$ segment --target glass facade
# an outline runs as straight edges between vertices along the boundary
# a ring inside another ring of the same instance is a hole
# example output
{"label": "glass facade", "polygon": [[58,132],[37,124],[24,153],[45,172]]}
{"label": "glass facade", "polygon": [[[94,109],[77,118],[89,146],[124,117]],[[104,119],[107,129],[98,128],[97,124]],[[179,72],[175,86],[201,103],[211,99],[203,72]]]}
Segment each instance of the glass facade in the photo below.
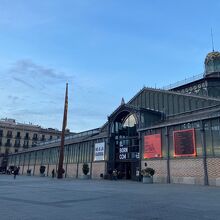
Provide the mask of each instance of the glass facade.
{"label": "glass facade", "polygon": [[[38,150],[37,150],[29,152],[20,153],[9,156],[8,162],[10,167],[10,165],[13,165],[20,166],[39,165],[58,164],[59,152],[59,151],[58,147],[55,147],[46,149]],[[97,141],[99,142],[102,141],[106,142],[106,140],[104,139],[97,140],[77,143],[65,146],[64,151],[64,164],[85,163],[89,163],[93,161],[94,150],[94,146]]]}
{"label": "glass facade", "polygon": [[[129,115],[122,123],[116,122],[114,124],[115,140],[114,144],[115,150],[114,155],[116,161],[133,160],[139,159],[139,145],[144,143],[144,135],[161,134],[162,159],[166,159],[167,157],[174,158],[174,152],[173,135],[174,131],[179,131],[194,128],[195,134],[196,157],[202,157],[204,154],[203,140],[205,145],[207,157],[216,157],[220,156],[220,118],[216,118],[208,120],[184,123],[170,126],[147,130],[141,133],[142,140],[140,144],[136,130],[135,116]],[[14,165],[19,166],[57,164],[58,160],[59,151],[57,147],[44,149],[10,155],[8,159],[9,165]],[[93,162],[94,156],[94,144],[103,140],[104,139],[99,140],[96,140],[76,143],[65,146],[64,157],[64,163],[72,164],[77,163],[85,163]],[[120,158],[120,155],[126,155],[123,158]],[[142,160],[143,158],[143,146],[142,148]],[[107,142],[107,138],[104,141]]]}

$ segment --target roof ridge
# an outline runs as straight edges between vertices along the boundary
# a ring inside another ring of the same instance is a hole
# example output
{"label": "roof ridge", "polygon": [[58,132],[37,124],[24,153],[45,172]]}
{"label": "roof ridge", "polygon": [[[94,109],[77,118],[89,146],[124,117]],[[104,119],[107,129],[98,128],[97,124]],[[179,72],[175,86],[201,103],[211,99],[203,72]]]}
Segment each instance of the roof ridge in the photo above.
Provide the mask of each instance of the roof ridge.
{"label": "roof ridge", "polygon": [[[179,92],[173,91],[162,89],[155,88],[145,87],[144,90],[149,90],[161,92],[165,92],[170,94],[174,94],[178,95],[191,97],[204,99],[206,100],[219,101],[220,103],[220,98],[216,98],[208,96],[204,96],[192,94],[183,93]],[[131,101],[130,99],[129,103]]]}

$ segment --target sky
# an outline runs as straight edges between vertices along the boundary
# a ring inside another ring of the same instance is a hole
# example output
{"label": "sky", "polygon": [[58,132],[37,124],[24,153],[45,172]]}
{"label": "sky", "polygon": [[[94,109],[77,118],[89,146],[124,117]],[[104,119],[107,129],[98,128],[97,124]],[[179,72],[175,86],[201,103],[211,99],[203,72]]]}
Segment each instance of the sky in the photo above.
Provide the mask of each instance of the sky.
{"label": "sky", "polygon": [[111,114],[120,104],[122,97],[128,102],[143,86],[160,88],[204,72],[204,60],[207,53],[212,51],[211,28],[213,32],[215,50],[220,50],[220,0],[186,0],[182,1],[170,0],[107,0],[48,0],[44,1],[34,0],[0,0],[0,118],[13,118],[22,123],[32,123],[47,128],[56,128],[61,130],[62,124],[66,81],[69,85],[69,103],[67,127],[74,132],[78,132],[95,128],[102,126],[107,120],[107,116]]}

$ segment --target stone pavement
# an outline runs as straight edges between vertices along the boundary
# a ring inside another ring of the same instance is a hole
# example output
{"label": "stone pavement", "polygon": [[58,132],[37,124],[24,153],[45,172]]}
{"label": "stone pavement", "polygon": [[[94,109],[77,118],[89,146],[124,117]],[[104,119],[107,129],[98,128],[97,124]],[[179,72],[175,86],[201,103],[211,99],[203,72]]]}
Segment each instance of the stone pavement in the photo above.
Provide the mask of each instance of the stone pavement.
{"label": "stone pavement", "polygon": [[80,180],[68,179],[60,180],[43,177],[18,176],[15,181],[12,176],[4,175],[0,175],[0,220],[95,220],[153,220],[202,220],[209,219],[216,220],[220,219],[220,188],[216,187],[199,186],[191,185],[157,184],[144,184],[136,182],[126,181],[90,180]]}

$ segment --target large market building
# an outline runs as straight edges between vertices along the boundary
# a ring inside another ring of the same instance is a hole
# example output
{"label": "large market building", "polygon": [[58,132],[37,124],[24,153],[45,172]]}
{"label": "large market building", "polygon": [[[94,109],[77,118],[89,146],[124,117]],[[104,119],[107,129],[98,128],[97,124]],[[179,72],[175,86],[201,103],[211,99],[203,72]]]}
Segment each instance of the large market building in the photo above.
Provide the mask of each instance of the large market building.
{"label": "large market building", "polygon": [[[130,101],[126,103],[122,100],[121,105],[109,116],[107,121],[102,127],[70,136],[65,138],[65,152],[64,161],[65,177],[81,178],[82,172],[82,167],[83,163],[88,163],[90,168],[90,175],[92,179],[100,178],[100,174],[106,175],[110,169],[112,170],[116,168],[119,172],[119,178],[137,180],[137,172],[146,165],[155,169],[154,182],[169,183],[185,183],[207,185],[220,185],[220,53],[213,51],[206,56],[205,63],[205,70],[202,76],[194,80],[168,89],[144,88],[135,95]],[[46,175],[50,176],[53,169],[57,169],[60,140],[53,140],[39,145],[34,148],[30,148],[18,153],[10,154],[8,158],[8,166],[19,166],[21,174],[25,174],[31,169],[33,175],[39,175],[39,169],[41,165],[46,166]]]}

